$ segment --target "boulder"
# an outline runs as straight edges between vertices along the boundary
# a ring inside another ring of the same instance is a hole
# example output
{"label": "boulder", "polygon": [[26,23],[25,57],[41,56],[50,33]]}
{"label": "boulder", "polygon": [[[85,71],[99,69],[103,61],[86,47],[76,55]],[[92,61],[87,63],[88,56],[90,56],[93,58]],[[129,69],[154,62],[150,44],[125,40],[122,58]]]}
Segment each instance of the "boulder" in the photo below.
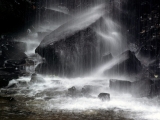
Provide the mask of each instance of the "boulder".
{"label": "boulder", "polygon": [[[35,52],[42,56],[42,57],[46,59],[46,63],[50,66],[45,67],[44,65],[43,69],[45,71],[50,71],[54,74],[56,75],[67,76],[73,76],[85,74],[88,72],[92,71],[96,66],[100,64],[101,60],[101,53],[103,50],[104,46],[103,41],[97,38],[97,33],[95,29],[99,27],[105,21],[101,17],[104,11],[102,6],[101,8],[97,8],[97,11],[95,17],[90,17],[86,14],[85,14],[81,17],[84,18],[83,23],[78,16],[75,18],[61,26],[57,29],[52,32],[44,38],[40,44],[36,49]],[[43,71],[41,70],[36,70],[39,71]]]}
{"label": "boulder", "polygon": [[110,69],[106,72],[108,74],[119,75],[123,76],[121,75],[130,76],[136,76],[134,75],[138,76],[141,72],[143,67],[140,61],[136,58],[135,54],[128,50],[124,52],[118,57],[126,56],[127,58],[127,59],[117,64]]}
{"label": "boulder", "polygon": [[78,97],[79,94],[75,86],[74,86],[68,89],[68,95],[72,97]]}
{"label": "boulder", "polygon": [[108,93],[100,93],[98,96],[99,99],[103,101],[110,101],[110,94]]}
{"label": "boulder", "polygon": [[123,93],[130,93],[131,89],[131,82],[129,81],[121,80],[111,79],[109,85],[109,86],[112,91],[115,91]]}
{"label": "boulder", "polygon": [[[82,74],[86,72],[86,71],[90,71],[91,69],[97,65],[97,59],[99,55],[98,54],[96,50],[97,44],[95,33],[94,31],[88,28],[88,29],[79,32],[70,37],[65,40],[59,41],[52,45],[48,46],[42,50],[37,51],[41,56],[46,58],[47,64],[49,64],[49,66],[44,65],[42,66],[43,68],[42,70],[37,68],[36,69],[37,73],[39,71],[54,71],[52,72],[56,75],[63,75],[72,76],[72,75],[77,73]],[[81,35],[87,37],[81,38]],[[43,56],[40,52],[40,51],[44,53]]]}
{"label": "boulder", "polygon": [[36,74],[35,72],[34,74],[32,74],[31,78],[30,83],[44,83],[45,81],[41,76]]}

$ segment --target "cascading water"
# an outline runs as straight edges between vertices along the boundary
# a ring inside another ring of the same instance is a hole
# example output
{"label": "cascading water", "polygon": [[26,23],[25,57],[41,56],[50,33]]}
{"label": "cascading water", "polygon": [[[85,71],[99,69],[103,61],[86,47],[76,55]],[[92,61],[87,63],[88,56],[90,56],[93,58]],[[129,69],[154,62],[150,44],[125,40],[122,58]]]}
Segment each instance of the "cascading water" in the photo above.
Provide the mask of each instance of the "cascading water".
{"label": "cascading water", "polygon": [[[94,46],[98,55],[96,54],[98,58],[95,60],[97,65],[93,66],[94,63],[89,66],[92,70],[89,72],[84,72],[82,67],[86,67],[87,60],[85,61],[81,60],[81,56],[85,56],[77,45],[75,49],[79,52],[74,53],[73,59],[71,54],[65,54],[68,48],[60,44],[60,47],[64,47],[66,49],[60,49],[62,53],[58,57],[62,58],[62,66],[63,70],[61,71],[61,66],[56,70],[65,73],[66,61],[68,65],[68,63],[73,62],[76,73],[72,72],[76,75],[79,73],[83,72],[86,74],[80,74],[81,76],[68,78],[63,76],[58,76],[59,74],[54,71],[47,75],[47,71],[44,75],[36,75],[37,82],[34,78],[34,74],[30,77],[22,77],[18,79],[10,81],[9,86],[17,83],[17,88],[11,88],[7,91],[16,91],[14,95],[19,101],[23,96],[27,107],[30,108],[41,109],[45,111],[57,111],[61,110],[68,111],[73,111],[77,113],[81,113],[85,112],[85,114],[90,115],[98,114],[97,110],[98,111],[115,111],[115,118],[123,119],[148,120],[160,120],[159,99],[157,98],[151,100],[146,98],[133,98],[130,94],[116,93],[109,89],[109,80],[114,78],[123,79],[132,79],[125,76],[106,76],[105,72],[109,70],[118,64],[123,62],[130,57],[125,54],[121,54],[126,50],[128,50],[127,46],[127,42],[125,36],[123,36],[122,31],[121,25],[109,15],[111,2],[105,2],[106,6],[99,4],[103,1],[94,0],[93,5],[89,6],[85,12],[82,12],[83,8],[80,3],[81,8],[77,10],[69,11],[75,5],[69,7],[72,7],[67,9],[67,6],[52,6],[51,2],[55,3],[54,1],[50,1],[46,2],[49,6],[44,7],[45,10],[50,10],[55,12],[59,12],[59,18],[56,18],[54,23],[53,16],[48,15],[42,22],[37,28],[35,32],[32,32],[25,38],[27,42],[27,50],[26,54],[31,58],[36,59],[37,64],[51,62],[47,59],[49,58],[51,49],[43,56],[44,52],[43,50],[40,55],[46,59],[44,60],[41,58],[34,57],[34,51],[38,45],[41,47],[49,46],[54,47],[53,44],[62,39],[62,42],[69,39],[65,39],[67,38],[76,34],[76,33],[91,25],[96,21],[101,18],[103,19],[103,23],[99,23],[90,27],[93,28],[94,32],[87,30],[87,32],[92,34],[95,33],[97,39],[102,42],[103,46]],[[105,92],[110,93],[112,100],[103,102],[97,98],[98,94]],[[84,86],[89,86],[95,89],[91,90],[90,96],[85,96],[81,95],[81,91]],[[77,97],[72,97],[68,96],[68,88],[72,88],[70,87],[75,86],[77,91]],[[113,55],[112,59],[108,61],[102,62],[103,55],[107,54],[110,53]],[[93,47],[89,53],[93,54],[89,57],[86,59],[91,59],[89,62],[94,62],[93,51]],[[80,39],[71,37],[69,40],[76,39],[80,40],[84,38],[82,32],[78,33]],[[42,37],[38,37],[38,32],[45,32],[45,35]],[[67,17],[61,16],[62,13],[68,16]],[[0,91],[6,91],[6,87]],[[57,48],[54,52],[59,52]],[[101,114],[105,116],[106,112]],[[26,98],[34,98],[28,100]],[[56,21],[59,19],[60,23]],[[48,24],[44,22],[49,21]],[[70,45],[71,47],[71,43],[66,43]],[[31,73],[35,71],[32,69]],[[72,3],[67,1],[66,3]],[[40,44],[40,39],[42,41]],[[74,57],[78,56],[76,59]],[[84,65],[83,62],[86,62]],[[59,45],[57,42],[57,46]],[[69,62],[66,60],[70,60]]]}

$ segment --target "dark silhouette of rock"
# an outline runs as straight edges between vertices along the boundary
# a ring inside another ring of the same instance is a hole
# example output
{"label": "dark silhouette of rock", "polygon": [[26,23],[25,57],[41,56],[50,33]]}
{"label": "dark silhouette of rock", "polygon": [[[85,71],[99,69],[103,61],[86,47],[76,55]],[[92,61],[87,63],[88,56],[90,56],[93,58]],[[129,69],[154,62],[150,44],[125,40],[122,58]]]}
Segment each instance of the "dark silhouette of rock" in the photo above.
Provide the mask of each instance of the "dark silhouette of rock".
{"label": "dark silhouette of rock", "polygon": [[113,91],[118,91],[124,93],[130,93],[131,89],[131,82],[129,81],[121,80],[111,79],[109,85],[110,89]]}
{"label": "dark silhouette of rock", "polygon": [[74,86],[68,89],[68,95],[73,96],[71,97],[75,97],[77,94],[76,86],[75,88]]}
{"label": "dark silhouette of rock", "polygon": [[30,83],[44,83],[45,81],[41,76],[36,74],[35,72],[34,74],[32,74],[31,78]]}
{"label": "dark silhouette of rock", "polygon": [[[40,67],[36,68],[36,71],[49,71],[56,75],[71,76],[77,75],[86,74],[86,72],[90,72],[94,68],[101,62],[101,55],[99,51],[103,51],[102,40],[98,40],[94,28],[98,27],[101,22],[103,22],[103,18],[101,18],[91,23],[87,27],[81,28],[76,28],[72,30],[72,27],[75,23],[75,25],[73,28],[80,23],[78,23],[74,21],[72,25],[72,23],[67,23],[63,25],[44,38],[40,45],[37,48],[35,52],[37,53],[46,59],[46,63],[49,65],[47,67],[43,66],[43,70],[40,69]],[[69,31],[67,33],[66,29],[67,30]]]}
{"label": "dark silhouette of rock", "polygon": [[142,66],[141,62],[136,58],[135,54],[128,50],[129,51],[126,51],[120,55],[120,57],[122,56],[126,56],[127,59],[122,62],[119,63],[112,67],[108,72],[108,74],[119,75],[123,75],[130,76],[139,75],[141,72],[143,67]]}
{"label": "dark silhouette of rock", "polygon": [[98,96],[99,99],[103,101],[110,101],[110,94],[108,93],[100,93]]}

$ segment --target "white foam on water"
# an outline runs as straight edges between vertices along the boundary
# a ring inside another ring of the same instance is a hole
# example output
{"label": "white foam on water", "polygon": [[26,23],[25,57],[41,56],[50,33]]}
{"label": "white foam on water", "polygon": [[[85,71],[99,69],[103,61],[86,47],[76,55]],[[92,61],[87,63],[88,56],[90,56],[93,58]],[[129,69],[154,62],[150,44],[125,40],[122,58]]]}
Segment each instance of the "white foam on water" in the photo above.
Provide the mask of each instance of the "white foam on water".
{"label": "white foam on water", "polygon": [[[97,92],[91,93],[92,97],[88,98],[84,97],[73,98],[59,95],[54,97],[48,101],[44,101],[44,106],[39,105],[38,107],[48,111],[57,110],[61,110],[74,111],[79,110],[77,111],[96,110],[102,109],[105,110],[114,110],[115,112],[121,110],[127,113],[129,118],[132,118],[136,120],[160,120],[160,100],[157,98],[152,99],[144,98],[135,98],[130,95],[126,94],[118,93],[119,94],[113,93],[109,90],[109,79],[111,78],[103,78],[105,77],[98,78],[94,77],[78,78],[70,78],[72,79],[66,78],[61,78],[53,76],[54,77],[49,76],[51,77],[44,77],[45,83],[38,83],[30,85],[28,89],[32,91],[27,95],[33,97],[38,93],[46,90],[57,88],[54,92],[59,91],[66,92],[68,88],[73,87],[71,86],[76,86],[76,88],[81,88],[85,85],[92,85],[99,86],[103,89],[98,90],[97,88]],[[108,102],[103,102],[97,97],[99,92],[105,92],[110,93],[112,99]],[[29,82],[31,78],[27,77],[29,78],[21,78],[16,81],[25,81]],[[54,81],[56,80],[60,81],[60,84],[54,84],[53,81]],[[22,90],[24,89],[25,90],[27,88],[23,87]],[[11,82],[15,83],[15,80]],[[39,99],[38,97],[34,100]],[[43,99],[43,97],[40,98]]]}

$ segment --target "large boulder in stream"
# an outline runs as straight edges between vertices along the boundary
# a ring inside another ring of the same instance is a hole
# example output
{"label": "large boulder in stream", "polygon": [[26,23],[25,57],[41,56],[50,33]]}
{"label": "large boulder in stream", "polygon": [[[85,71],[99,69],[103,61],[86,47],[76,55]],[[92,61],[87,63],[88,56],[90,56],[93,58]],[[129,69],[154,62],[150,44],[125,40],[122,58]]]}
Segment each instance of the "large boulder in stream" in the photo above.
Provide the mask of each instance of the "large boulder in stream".
{"label": "large boulder in stream", "polygon": [[45,81],[41,76],[36,74],[35,72],[34,74],[32,74],[30,82],[30,83],[34,84],[32,83],[44,83]]}
{"label": "large boulder in stream", "polygon": [[48,66],[43,64],[43,70],[37,70],[42,68],[39,68],[35,70],[40,71],[51,71],[53,74],[58,75],[70,76],[77,75],[86,74],[86,71],[90,71],[99,64],[101,58],[101,54],[100,54],[103,49],[103,45],[102,41],[98,39],[96,29],[100,30],[101,28],[99,27],[104,21],[102,17],[101,17],[104,13],[103,6],[95,8],[93,10],[88,13],[83,14],[81,17],[78,16],[74,19],[68,22],[57,29],[45,37],[42,41],[40,45],[36,48],[35,52],[42,56],[42,57],[46,59],[46,64],[48,64]]}

